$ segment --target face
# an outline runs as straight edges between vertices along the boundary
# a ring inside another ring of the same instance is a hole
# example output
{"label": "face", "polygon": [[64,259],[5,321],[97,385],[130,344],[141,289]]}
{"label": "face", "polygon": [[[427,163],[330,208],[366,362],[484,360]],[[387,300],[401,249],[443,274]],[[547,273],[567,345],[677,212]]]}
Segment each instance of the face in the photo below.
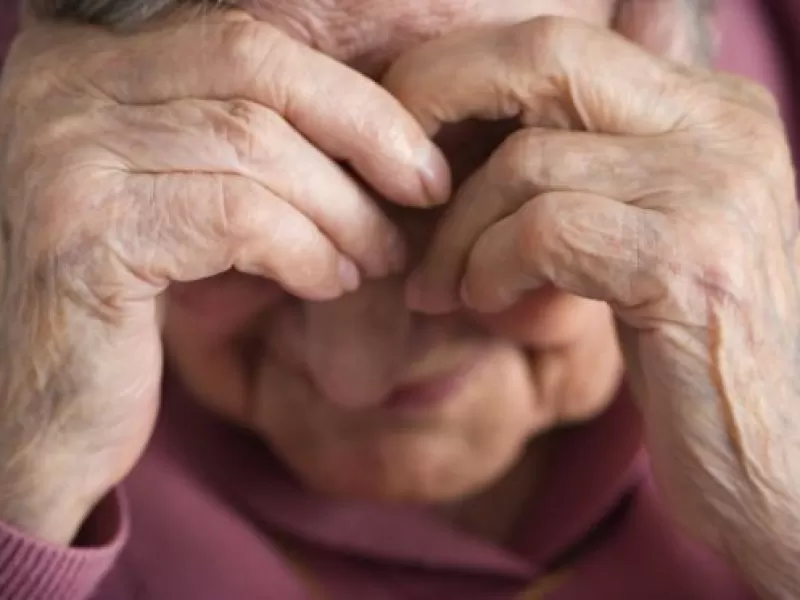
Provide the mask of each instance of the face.
{"label": "face", "polygon": [[[222,415],[258,432],[305,484],[333,495],[438,504],[481,491],[507,471],[534,438],[561,422],[590,418],[607,405],[618,380],[620,365],[610,313],[604,305],[549,290],[538,291],[504,313],[486,317],[463,312],[437,317],[414,314],[403,303],[403,277],[368,282],[358,291],[331,302],[309,303],[287,296],[269,282],[233,273],[173,288],[169,301],[165,338],[172,363],[199,399]],[[406,2],[391,0],[253,0],[245,8],[256,17],[277,24],[330,55],[371,76],[379,76],[399,53],[421,42],[459,28],[516,22],[545,14],[578,17],[602,25],[610,24],[613,0],[417,0]],[[445,131],[439,140],[453,166],[456,183],[478,167],[509,131],[503,125],[467,124]],[[385,210],[404,232],[417,259],[423,255],[441,214],[385,206]]]}

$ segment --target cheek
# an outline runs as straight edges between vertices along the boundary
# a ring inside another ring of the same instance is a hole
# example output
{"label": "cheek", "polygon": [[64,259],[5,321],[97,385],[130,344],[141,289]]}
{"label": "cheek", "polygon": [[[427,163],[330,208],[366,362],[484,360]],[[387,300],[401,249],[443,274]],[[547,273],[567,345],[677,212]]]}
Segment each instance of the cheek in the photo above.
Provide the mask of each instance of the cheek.
{"label": "cheek", "polygon": [[493,334],[507,338],[517,343],[537,349],[548,349],[572,345],[593,329],[600,326],[605,327],[610,317],[610,310],[606,304],[570,295],[548,286],[526,296],[506,311],[491,315],[479,315],[475,318]]}
{"label": "cheek", "polygon": [[251,320],[285,296],[277,284],[266,279],[231,271],[208,279],[187,283],[175,283],[168,290],[167,314],[168,324],[174,322],[173,328],[179,330],[180,334],[197,339],[200,343],[211,342],[236,335],[248,326]]}
{"label": "cheek", "polygon": [[218,339],[212,344],[209,339],[196,335],[186,335],[175,329],[175,320],[168,320],[164,336],[169,368],[200,402],[224,417],[239,422],[243,420],[246,411],[248,392],[248,371],[242,357],[243,352],[240,342],[230,339]]}
{"label": "cheek", "polygon": [[165,302],[164,338],[169,366],[195,395],[211,408],[238,421],[243,415],[249,393],[251,357],[259,340],[252,334],[259,331],[264,314],[284,296],[277,286],[266,280],[231,272],[205,280],[189,283],[172,285]]}

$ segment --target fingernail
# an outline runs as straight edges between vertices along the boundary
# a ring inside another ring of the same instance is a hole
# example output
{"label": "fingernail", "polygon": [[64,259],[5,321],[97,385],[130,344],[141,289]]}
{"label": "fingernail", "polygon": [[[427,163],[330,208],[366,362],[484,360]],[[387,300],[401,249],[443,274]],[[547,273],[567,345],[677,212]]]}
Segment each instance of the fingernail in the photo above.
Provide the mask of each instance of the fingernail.
{"label": "fingernail", "polygon": [[350,260],[344,257],[340,257],[338,268],[340,283],[344,290],[350,292],[359,288],[361,277],[358,267]]}
{"label": "fingernail", "polygon": [[451,194],[451,176],[449,164],[440,149],[435,144],[431,143],[428,150],[422,158],[419,164],[419,169],[423,191],[428,200],[430,206],[440,205],[447,202]]}

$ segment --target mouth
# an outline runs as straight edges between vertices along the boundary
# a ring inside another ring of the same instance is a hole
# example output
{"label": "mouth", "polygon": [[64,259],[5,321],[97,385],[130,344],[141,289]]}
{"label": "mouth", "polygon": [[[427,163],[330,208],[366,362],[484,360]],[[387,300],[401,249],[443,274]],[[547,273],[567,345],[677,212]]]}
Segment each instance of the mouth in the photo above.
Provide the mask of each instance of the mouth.
{"label": "mouth", "polygon": [[450,400],[456,397],[458,392],[464,387],[470,377],[478,368],[482,362],[482,357],[476,357],[442,374],[424,378],[403,384],[393,390],[380,405],[381,410],[397,414],[417,414],[431,411],[439,408]]}

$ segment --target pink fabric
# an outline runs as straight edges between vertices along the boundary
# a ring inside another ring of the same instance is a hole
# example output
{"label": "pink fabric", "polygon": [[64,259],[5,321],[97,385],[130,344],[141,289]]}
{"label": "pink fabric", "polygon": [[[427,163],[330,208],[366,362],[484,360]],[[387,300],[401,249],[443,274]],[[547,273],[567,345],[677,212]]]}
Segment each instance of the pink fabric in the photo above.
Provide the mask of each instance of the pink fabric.
{"label": "pink fabric", "polygon": [[78,537],[87,541],[85,548],[63,549],[28,537],[0,524],[0,600],[70,600],[88,598],[113,564],[122,547],[128,531],[127,504],[117,494],[113,494],[100,503],[83,527]]}
{"label": "pink fabric", "polygon": [[[557,600],[646,598],[654,600],[745,600],[755,597],[720,560],[679,533],[666,516],[650,479],[647,458],[639,447],[637,416],[624,396],[596,422],[562,433],[546,478],[545,492],[533,502],[511,549],[500,548],[455,531],[418,510],[324,499],[300,488],[259,441],[205,413],[170,382],[164,391],[164,408],[154,438],[120,494],[105,499],[87,521],[75,547],[59,548],[44,544],[0,524],[0,600],[174,600],[251,599],[304,600],[312,598],[305,573],[325,590],[325,598],[359,599],[430,598],[510,599],[568,557],[568,570],[548,597]],[[759,80],[778,95],[787,122],[794,129],[797,92],[793,87],[800,63],[800,4],[794,0],[725,0],[720,3],[723,40],[721,66]],[[0,55],[11,28],[13,0],[0,0]],[[303,564],[295,564],[290,550],[302,550]],[[569,556],[578,544],[586,549],[577,556]]]}
{"label": "pink fabric", "polygon": [[[792,139],[800,143],[797,119],[798,79],[800,72],[800,45],[795,41],[800,33],[800,0],[782,0],[778,2],[755,2],[751,0],[724,0],[718,3],[722,9],[719,13],[718,27],[722,34],[718,67],[753,79],[763,84],[775,94],[780,102],[783,116]],[[760,29],[763,35],[738,35],[734,33],[743,29]],[[779,37],[794,41],[794,45],[788,48],[775,43]]]}

